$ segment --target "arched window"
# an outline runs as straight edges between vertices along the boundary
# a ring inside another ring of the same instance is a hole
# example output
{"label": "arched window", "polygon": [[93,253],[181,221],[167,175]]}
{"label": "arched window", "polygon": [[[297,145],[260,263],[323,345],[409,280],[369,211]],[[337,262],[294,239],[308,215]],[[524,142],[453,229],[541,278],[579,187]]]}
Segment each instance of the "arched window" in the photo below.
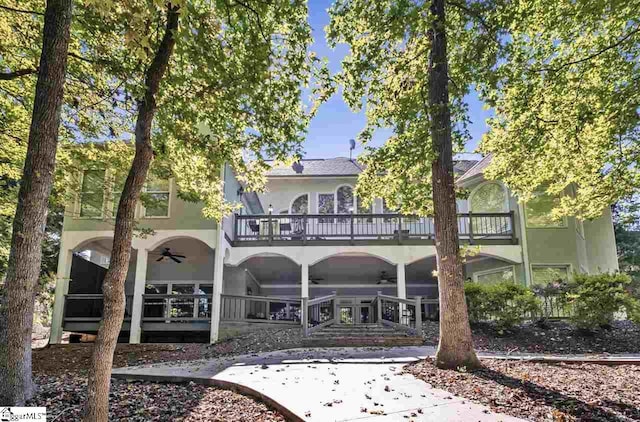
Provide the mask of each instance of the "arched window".
{"label": "arched window", "polygon": [[337,214],[349,214],[354,207],[354,203],[353,190],[351,186],[345,186],[347,185],[338,187],[336,192],[337,198]]}
{"label": "arched window", "polygon": [[475,213],[499,213],[508,212],[507,199],[507,195],[505,190],[501,184],[493,182],[482,184],[472,192],[469,200],[470,210]]}
{"label": "arched window", "polygon": [[308,194],[304,194],[299,196],[292,202],[291,209],[291,214],[303,214],[308,213]]}

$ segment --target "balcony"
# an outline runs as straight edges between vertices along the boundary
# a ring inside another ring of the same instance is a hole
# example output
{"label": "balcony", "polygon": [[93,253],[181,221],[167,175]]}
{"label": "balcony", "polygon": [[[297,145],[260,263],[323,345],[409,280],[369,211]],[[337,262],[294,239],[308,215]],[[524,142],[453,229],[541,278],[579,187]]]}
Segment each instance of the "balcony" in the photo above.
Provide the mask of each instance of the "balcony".
{"label": "balcony", "polygon": [[[398,214],[329,214],[277,215],[268,214],[264,215],[235,215],[233,244],[238,246],[341,244],[433,244],[435,235],[433,218],[409,216]],[[474,213],[458,214],[458,229],[460,241],[471,244],[517,244],[514,213]]]}

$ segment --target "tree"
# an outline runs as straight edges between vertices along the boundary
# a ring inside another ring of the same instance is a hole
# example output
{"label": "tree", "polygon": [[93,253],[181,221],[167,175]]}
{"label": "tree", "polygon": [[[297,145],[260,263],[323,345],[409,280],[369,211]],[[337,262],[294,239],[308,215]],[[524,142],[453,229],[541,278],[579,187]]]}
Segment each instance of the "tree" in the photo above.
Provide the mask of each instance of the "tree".
{"label": "tree", "polygon": [[[105,6],[96,25],[104,25],[112,31],[125,34],[124,43],[133,54],[120,57],[118,67],[129,69],[131,75],[124,83],[125,91],[135,98],[135,153],[119,200],[110,264],[103,283],[104,304],[103,315],[94,349],[88,384],[88,397],[85,420],[105,422],[108,418],[108,397],[113,354],[124,316],[124,283],[130,257],[132,238],[135,227],[134,208],[141,195],[147,173],[156,155],[156,171],[164,171],[175,177],[182,198],[203,201],[205,216],[218,218],[237,205],[225,203],[219,169],[224,162],[229,162],[242,180],[255,189],[264,184],[265,157],[284,160],[291,154],[298,154],[303,131],[310,115],[301,102],[302,88],[307,85],[318,61],[306,52],[311,40],[305,2],[284,0],[268,2],[212,2],[198,0],[154,3],[132,0],[113,8]],[[328,74],[324,67],[316,76],[321,79]]]}
{"label": "tree", "polygon": [[441,0],[423,1],[387,1],[338,0],[330,11],[332,17],[327,36],[333,44],[347,42],[352,52],[343,62],[342,82],[345,87],[345,97],[350,106],[358,110],[366,100],[367,125],[359,139],[366,144],[377,127],[392,127],[395,134],[380,148],[367,147],[361,159],[365,166],[356,188],[358,196],[370,200],[381,195],[391,207],[409,214],[434,215],[440,306],[440,340],[435,364],[444,368],[475,367],[480,365],[474,351],[464,295],[463,263],[459,252],[452,156],[454,144],[461,147],[468,136],[466,109],[463,99],[473,81],[488,73],[497,56],[497,34],[490,24],[492,12],[490,3],[445,2]]}
{"label": "tree", "polygon": [[620,201],[613,206],[613,217],[619,267],[621,271],[627,274],[631,277],[631,287],[632,293],[635,297],[640,298],[640,204],[637,195]]}
{"label": "tree", "polygon": [[[35,292],[41,265],[41,246],[47,214],[48,199],[53,183],[58,136],[63,96],[72,11],[72,0],[49,0],[45,9],[42,49],[37,70],[38,74],[25,163],[19,190],[6,277],[6,293],[2,297],[0,321],[3,325],[0,330],[2,381],[0,388],[0,399],[4,404],[22,405],[34,395],[31,374],[31,334]],[[12,79],[37,71],[32,69],[16,69],[4,74],[3,78]]]}
{"label": "tree", "polygon": [[[640,21],[638,17],[639,1],[589,1],[525,2],[509,12],[514,23],[504,41],[504,59],[496,69],[496,77],[501,83],[483,86],[485,100],[495,109],[495,117],[490,120],[490,129],[479,147],[482,151],[493,154],[492,163],[486,171],[487,177],[503,179],[521,200],[527,200],[539,190],[555,196],[562,196],[554,211],[556,217],[574,215],[584,220],[599,217],[604,209],[621,199],[637,193],[640,186],[640,172],[637,164],[640,157],[640,117]],[[576,191],[567,195],[568,187]]]}

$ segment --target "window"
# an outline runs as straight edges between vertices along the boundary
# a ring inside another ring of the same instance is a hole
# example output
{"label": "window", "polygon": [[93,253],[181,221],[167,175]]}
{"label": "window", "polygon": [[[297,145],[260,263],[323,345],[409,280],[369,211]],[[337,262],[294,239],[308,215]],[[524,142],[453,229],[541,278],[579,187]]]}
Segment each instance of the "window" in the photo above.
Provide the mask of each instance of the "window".
{"label": "window", "polygon": [[[332,193],[326,194],[318,194],[318,214],[333,214],[335,205],[335,195]],[[329,218],[322,218],[318,220],[321,223],[333,223],[333,219]]]}
{"label": "window", "polygon": [[337,199],[337,214],[347,214],[351,212],[354,208],[354,202],[353,191],[351,186],[342,186],[337,189],[336,193]]}
{"label": "window", "polygon": [[553,282],[566,282],[569,278],[569,265],[532,265],[532,284],[536,285],[546,285]]}
{"label": "window", "polygon": [[474,280],[479,283],[488,284],[492,284],[505,281],[515,282],[515,275],[514,266],[509,266],[511,267],[506,267],[488,270],[479,272],[474,274]]}
{"label": "window", "polygon": [[93,218],[102,217],[103,212],[104,190],[104,184],[105,170],[87,170],[83,173],[80,199],[79,197],[80,207],[79,213],[80,217]]}
{"label": "window", "polygon": [[[383,214],[393,214],[397,213],[397,210],[394,210],[389,207],[385,199],[383,199],[382,202],[382,210]],[[384,222],[395,222],[396,220],[397,219],[389,218],[384,218]]]}
{"label": "window", "polygon": [[470,197],[470,208],[472,212],[481,213],[500,213],[507,212],[507,197],[504,187],[498,183],[492,182],[490,183],[486,183],[481,185],[473,191]]}
{"label": "window", "polygon": [[169,180],[157,178],[152,176],[150,176],[145,189],[144,216],[147,217],[169,217],[170,186]]}
{"label": "window", "polygon": [[[372,203],[367,207],[365,207],[363,203],[364,201],[359,198],[356,198],[356,205],[357,203],[356,210],[357,208],[356,213],[359,214],[372,214],[373,212],[373,203]],[[357,222],[361,223],[368,222],[373,222],[373,217],[368,217],[370,218],[365,218],[357,219]]]}
{"label": "window", "polygon": [[558,204],[559,198],[544,194],[538,194],[538,195],[526,203],[525,208],[526,221],[527,227],[536,228],[566,227],[566,219],[554,219],[551,214],[552,209]]}
{"label": "window", "polygon": [[299,196],[292,202],[291,209],[291,214],[303,214],[308,213],[308,194],[304,194]]}
{"label": "window", "polygon": [[123,173],[116,173],[113,178],[113,182],[111,194],[111,199],[112,203],[111,205],[112,211],[111,217],[114,218],[116,217],[117,211],[119,204],[120,198],[123,190],[127,175]]}

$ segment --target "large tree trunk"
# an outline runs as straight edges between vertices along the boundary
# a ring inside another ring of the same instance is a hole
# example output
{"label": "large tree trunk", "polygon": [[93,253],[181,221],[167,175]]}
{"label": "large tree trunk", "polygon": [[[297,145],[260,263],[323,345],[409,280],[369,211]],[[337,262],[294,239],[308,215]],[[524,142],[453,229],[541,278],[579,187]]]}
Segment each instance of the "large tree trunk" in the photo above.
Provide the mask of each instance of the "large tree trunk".
{"label": "large tree trunk", "polygon": [[41,246],[43,241],[49,198],[54,178],[56,152],[65,78],[72,12],[72,0],[48,0],[44,20],[43,41],[25,164],[18,197],[18,202],[13,225],[13,231],[4,293],[0,299],[0,405],[23,405],[33,394],[31,363],[31,338],[36,287],[40,273],[42,255]]}
{"label": "large tree trunk", "polygon": [[179,7],[168,6],[165,33],[153,60],[146,73],[145,80],[146,90],[143,98],[138,101],[138,115],[135,130],[135,154],[120,200],[116,217],[110,264],[103,283],[103,317],[94,347],[88,381],[88,399],[84,419],[88,422],[108,422],[110,380],[114,353],[124,317],[125,303],[125,281],[129,264],[134,224],[134,211],[144,185],[153,156],[151,140],[151,130],[156,108],[155,97],[165,73],[175,44],[174,32],[178,29]]}
{"label": "large tree trunk", "polygon": [[459,250],[452,151],[451,124],[449,105],[447,51],[445,25],[445,0],[432,0],[431,12],[435,19],[428,34],[431,40],[429,88],[429,105],[431,112],[431,132],[433,148],[437,153],[437,158],[432,164],[432,176],[436,249],[439,290],[440,324],[439,346],[436,356],[436,365],[441,368],[476,367],[480,365],[474,350],[464,292],[463,268]]}

